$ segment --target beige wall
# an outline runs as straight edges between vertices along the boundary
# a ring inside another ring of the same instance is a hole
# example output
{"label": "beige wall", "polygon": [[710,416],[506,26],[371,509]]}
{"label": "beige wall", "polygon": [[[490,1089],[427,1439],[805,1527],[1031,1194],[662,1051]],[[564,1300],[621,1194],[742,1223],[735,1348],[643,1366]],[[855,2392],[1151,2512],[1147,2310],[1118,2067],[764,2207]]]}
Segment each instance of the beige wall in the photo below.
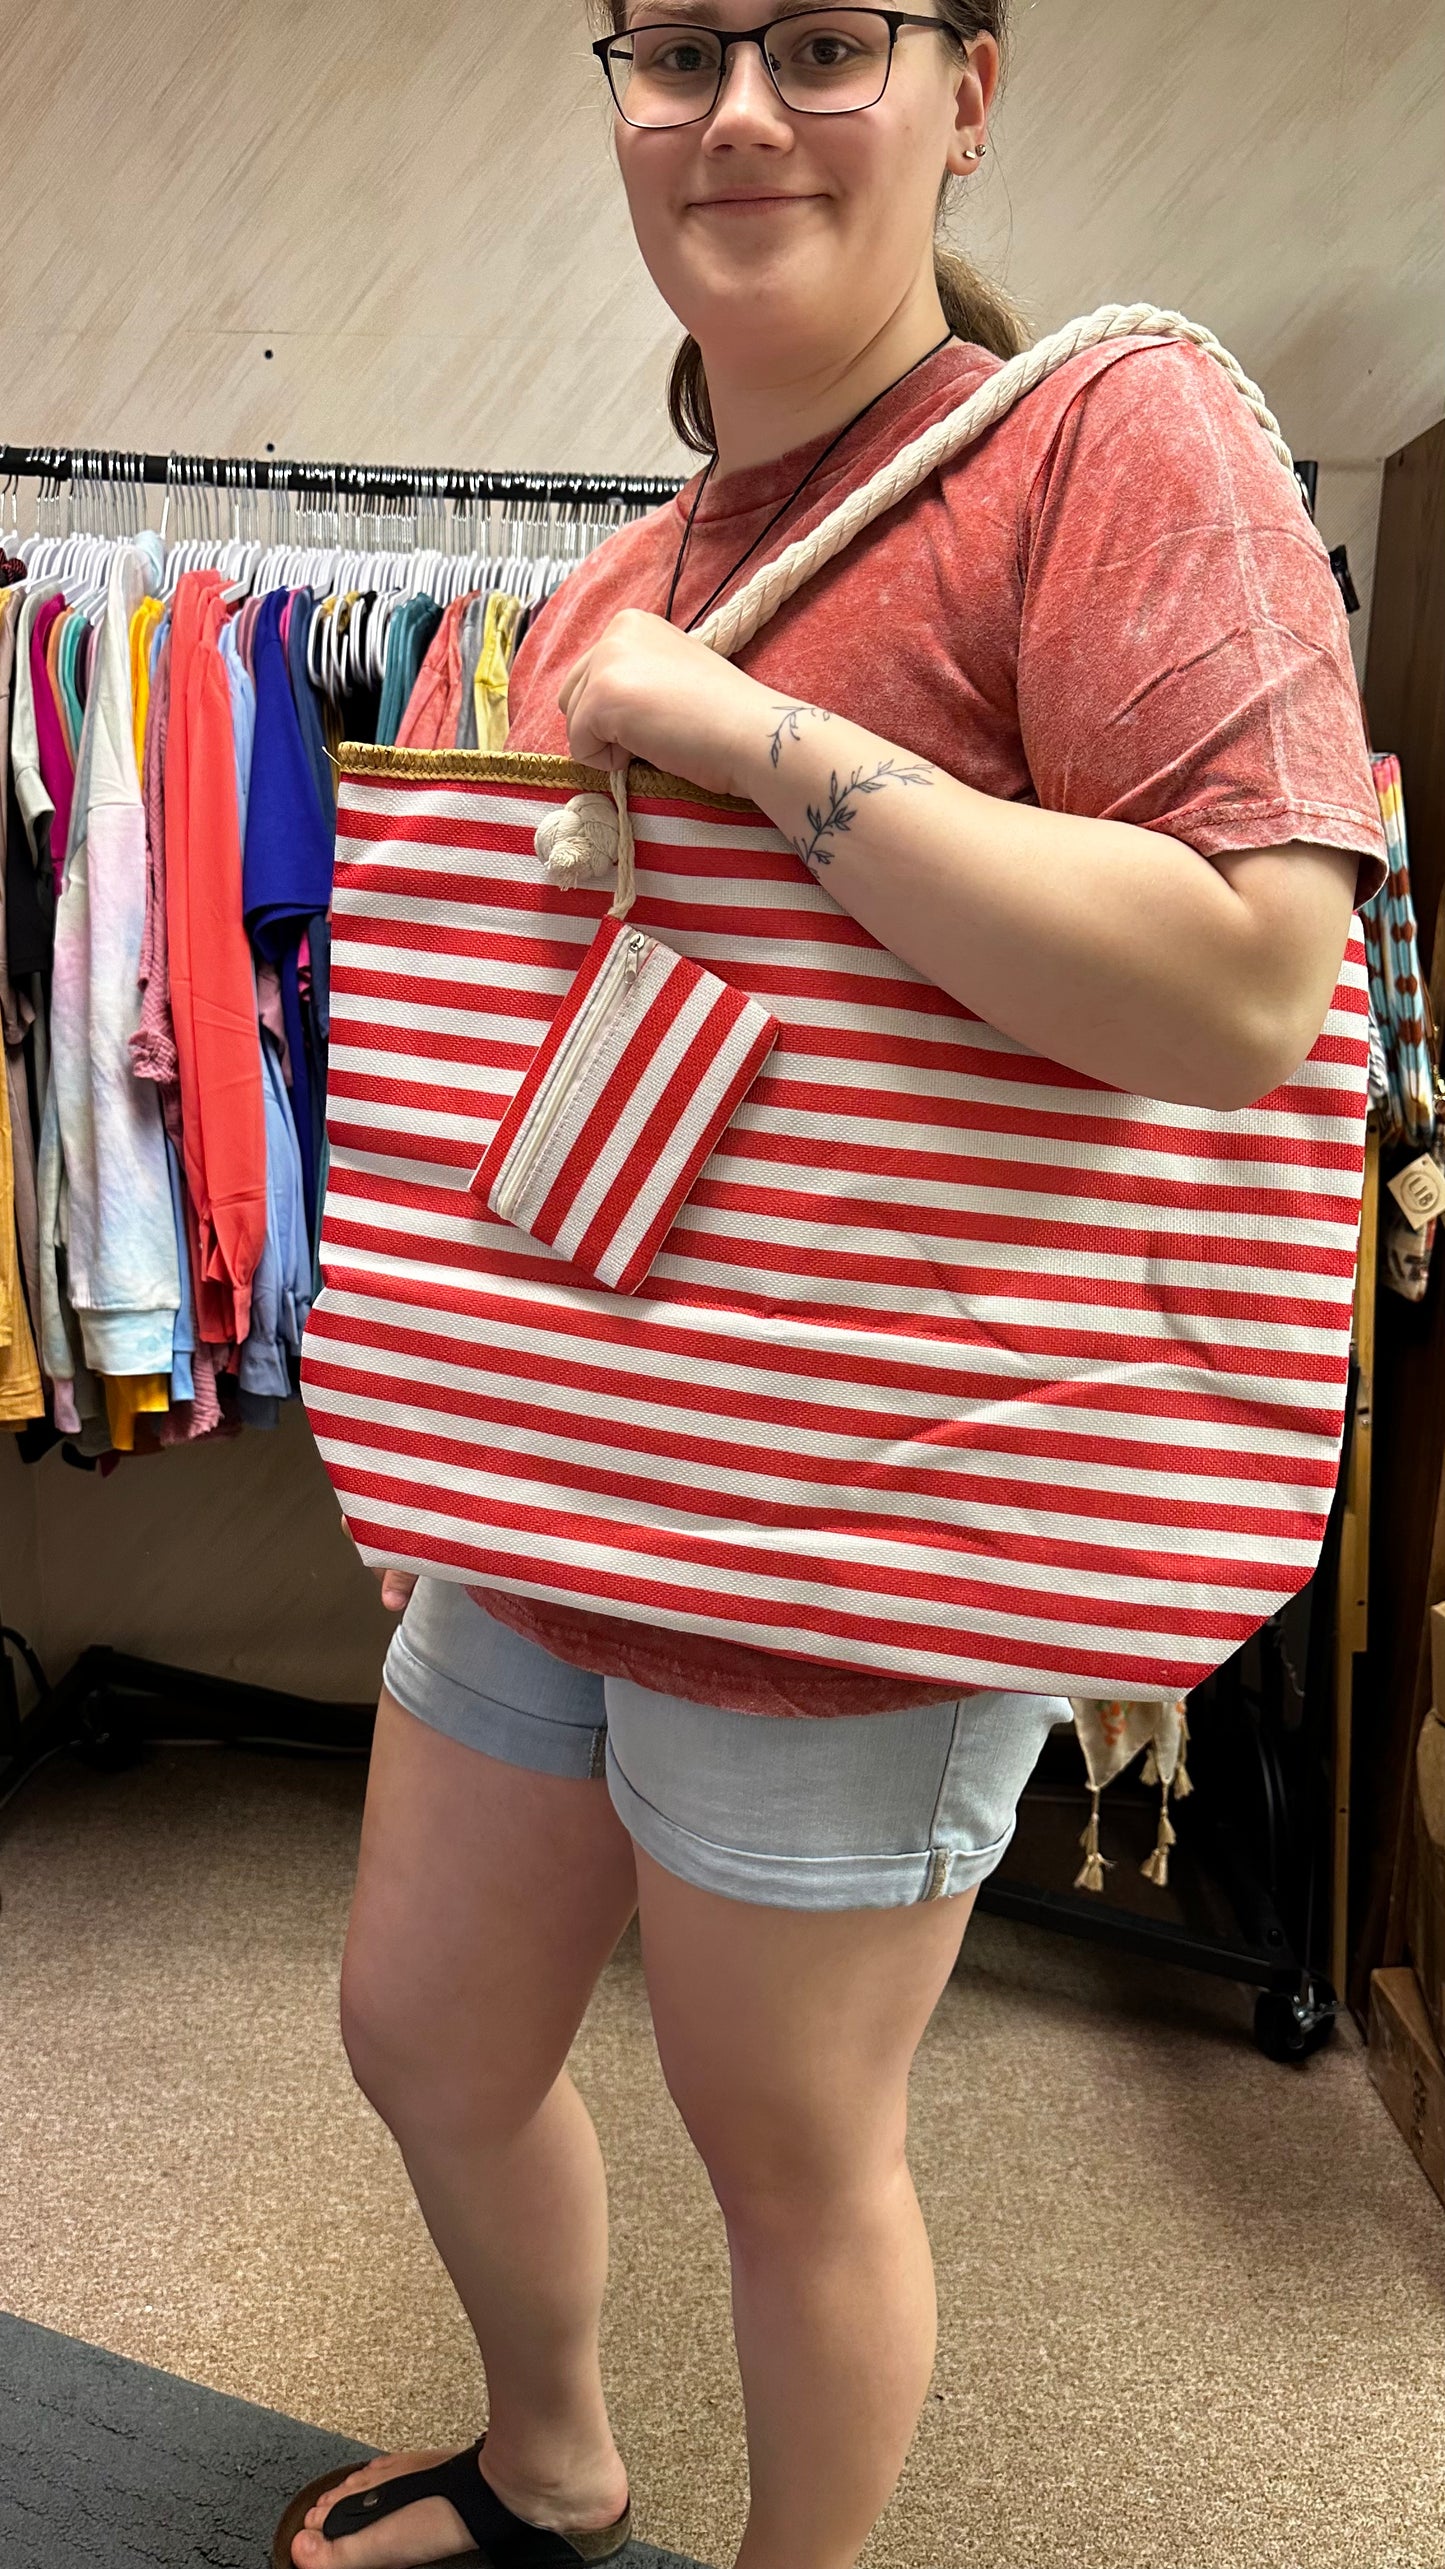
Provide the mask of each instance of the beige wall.
{"label": "beige wall", "polygon": [[[677,469],[659,397],[675,328],[637,261],[608,148],[609,123],[583,39],[581,0],[104,0],[0,0],[0,94],[5,98],[4,257],[0,261],[0,439],[497,466]],[[1350,545],[1358,586],[1367,595],[1380,458],[1445,411],[1440,138],[1445,9],[1434,0],[1054,0],[1017,10],[1014,66],[991,157],[969,195],[962,236],[1015,288],[1040,330],[1105,300],[1155,299],[1207,321],[1262,384],[1297,452],[1322,459],[1321,531]],[[373,1685],[386,1623],[349,1549],[300,1420],[276,1436],[125,1467],[105,1483],[0,1451],[0,1607],[32,1630],[56,1668],[92,1637],[213,1670],[348,1698]]]}
{"label": "beige wall", "polygon": [[5,1620],[26,1630],[54,1677],[90,1642],[102,1641],[128,1652],[280,1689],[351,1702],[374,1696],[391,1619],[381,1609],[379,1591],[346,1537],[328,1482],[300,1412],[291,1408],[277,1431],[121,1463],[108,1478],[75,1472],[53,1453],[31,1470],[0,1439],[0,1602]]}

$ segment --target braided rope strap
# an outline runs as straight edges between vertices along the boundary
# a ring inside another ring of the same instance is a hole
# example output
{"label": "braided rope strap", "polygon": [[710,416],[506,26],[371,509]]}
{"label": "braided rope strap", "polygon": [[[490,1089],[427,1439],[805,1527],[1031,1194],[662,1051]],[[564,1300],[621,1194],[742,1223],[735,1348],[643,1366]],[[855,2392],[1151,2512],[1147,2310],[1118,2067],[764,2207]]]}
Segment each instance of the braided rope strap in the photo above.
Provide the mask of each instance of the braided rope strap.
{"label": "braided rope strap", "polygon": [[[1143,337],[1184,341],[1216,359],[1249,408],[1293,482],[1293,458],[1262,393],[1213,333],[1179,313],[1144,304],[1105,306],[1064,326],[1001,366],[972,396],[903,448],[814,528],[757,571],[737,593],[696,629],[696,638],[726,658],[741,650],[810,577],[837,557],[860,533],[996,424],[1029,392],[1083,350],[1118,338]],[[627,770],[619,768],[610,779],[619,824],[616,828],[599,796],[577,798],[539,832],[539,850],[552,880],[569,885],[601,875],[617,860],[620,840],[624,859],[611,915],[625,918],[633,899],[631,831],[627,820]]]}

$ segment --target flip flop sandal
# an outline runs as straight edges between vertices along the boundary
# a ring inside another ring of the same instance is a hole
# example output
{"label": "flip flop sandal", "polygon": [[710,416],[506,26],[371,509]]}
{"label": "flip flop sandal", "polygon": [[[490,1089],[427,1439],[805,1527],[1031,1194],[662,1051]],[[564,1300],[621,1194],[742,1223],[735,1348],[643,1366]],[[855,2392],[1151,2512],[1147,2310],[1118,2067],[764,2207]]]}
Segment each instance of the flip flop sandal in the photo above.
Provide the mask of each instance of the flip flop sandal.
{"label": "flip flop sandal", "polygon": [[[391,2479],[345,2499],[332,2508],[320,2531],[332,2543],[354,2534],[422,2499],[435,2496],[447,2499],[476,2543],[484,2569],[571,2569],[615,2559],[629,2544],[631,2528],[631,2503],[613,2524],[598,2531],[564,2535],[530,2525],[507,2508],[479,2472],[478,2462],[486,2438],[441,2465]],[[293,2499],[274,2534],[271,2569],[293,2569],[291,2547],[313,2505],[352,2474],[357,2465],[348,2465],[319,2479]],[[460,2559],[445,2569],[464,2569]]]}

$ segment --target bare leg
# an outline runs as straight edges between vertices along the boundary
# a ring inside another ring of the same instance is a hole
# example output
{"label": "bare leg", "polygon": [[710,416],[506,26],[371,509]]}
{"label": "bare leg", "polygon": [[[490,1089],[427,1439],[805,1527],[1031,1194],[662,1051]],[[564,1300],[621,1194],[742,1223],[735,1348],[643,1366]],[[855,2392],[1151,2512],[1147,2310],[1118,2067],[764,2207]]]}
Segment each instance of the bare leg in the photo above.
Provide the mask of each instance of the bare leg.
{"label": "bare leg", "polygon": [[728,2227],[735,2331],[747,2420],[752,2506],[736,2569],[851,2569],[894,2488],[915,2429],[935,2357],[936,2311],[930,2251],[906,2159],[907,2082],[915,2049],[956,1959],[973,1895],[897,1909],[810,1913],[758,1907],[698,1891],[636,1852],[644,1955],[658,2044],[669,2086],[707,2168]]}
{"label": "bare leg", "polygon": [[[587,2528],[613,2522],[627,2499],[625,2474],[608,2424],[598,2360],[598,2326],[607,2266],[605,2179],[595,2131],[564,2065],[594,1985],[636,1903],[633,1851],[602,1784],[560,1780],[497,1762],[421,1724],[383,1692],[343,1982],[343,2029],[356,2078],[399,2142],[427,2224],[474,2327],[486,2372],[490,2408],[485,2475],[506,2503],[532,2522]],[[472,2550],[457,2517],[443,2501],[427,2501],[342,2542],[326,2543],[318,2530],[333,2496],[293,2546],[297,2569],[400,2569]],[[438,2456],[396,2456],[355,2476],[356,2487]]]}

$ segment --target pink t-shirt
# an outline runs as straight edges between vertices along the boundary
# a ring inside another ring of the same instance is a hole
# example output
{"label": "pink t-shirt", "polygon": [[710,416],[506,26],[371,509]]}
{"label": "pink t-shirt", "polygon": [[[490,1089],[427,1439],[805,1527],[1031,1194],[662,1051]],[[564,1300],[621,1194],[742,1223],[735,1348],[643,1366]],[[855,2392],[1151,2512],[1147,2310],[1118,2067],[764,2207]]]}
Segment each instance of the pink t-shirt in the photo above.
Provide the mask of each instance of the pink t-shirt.
{"label": "pink t-shirt", "polygon": [[[760,682],[847,716],[993,796],[1162,830],[1204,857],[1301,840],[1359,852],[1361,899],[1384,879],[1384,846],[1340,598],[1325,549],[1259,427],[1214,360],[1185,345],[1131,339],[1081,353],[808,583],[736,657]],[[813,1716],[893,1710],[958,1692],[478,1589],[488,1612],[573,1664],[742,1712]],[[512,673],[510,750],[567,754],[557,692],[569,668],[623,606],[663,612],[694,483],[673,503],[614,536],[571,576],[528,634]],[[976,346],[951,343],[886,397],[843,445],[739,578],[820,520],[903,444],[973,392],[999,362]],[[673,619],[681,625],[701,606],[829,440],[822,438],[765,465],[711,480],[698,513]]]}

